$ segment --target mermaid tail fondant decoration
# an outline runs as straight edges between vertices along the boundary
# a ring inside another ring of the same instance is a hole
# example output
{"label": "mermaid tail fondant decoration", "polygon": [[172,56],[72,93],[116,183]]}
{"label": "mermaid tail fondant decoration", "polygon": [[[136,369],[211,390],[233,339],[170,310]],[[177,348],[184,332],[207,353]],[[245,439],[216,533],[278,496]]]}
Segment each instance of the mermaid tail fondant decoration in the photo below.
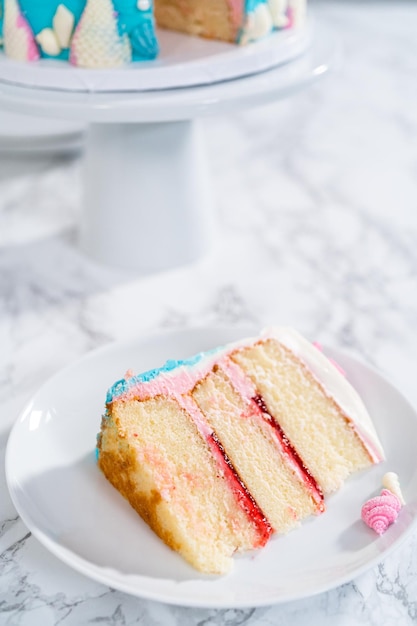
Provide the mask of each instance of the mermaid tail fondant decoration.
{"label": "mermaid tail fondant decoration", "polygon": [[154,59],[158,55],[159,47],[155,34],[155,25],[153,13],[153,4],[152,0],[114,0],[115,8],[119,18],[119,26],[120,32],[128,34],[132,49],[132,60],[137,61]]}
{"label": "mermaid tail fondant decoration", "polygon": [[20,61],[36,61],[40,57],[34,34],[22,12],[18,0],[5,0],[4,7],[3,30],[4,46],[6,54],[11,58]]}
{"label": "mermaid tail fondant decoration", "polygon": [[154,59],[158,54],[159,48],[152,23],[150,21],[146,20],[134,28],[130,34],[130,39],[132,47],[134,60]]}
{"label": "mermaid tail fondant decoration", "polygon": [[117,17],[112,0],[88,0],[84,11],[79,22],[72,40],[70,58],[71,63],[79,67],[92,68],[110,68],[122,65],[131,61],[132,55],[128,34],[119,32]]}

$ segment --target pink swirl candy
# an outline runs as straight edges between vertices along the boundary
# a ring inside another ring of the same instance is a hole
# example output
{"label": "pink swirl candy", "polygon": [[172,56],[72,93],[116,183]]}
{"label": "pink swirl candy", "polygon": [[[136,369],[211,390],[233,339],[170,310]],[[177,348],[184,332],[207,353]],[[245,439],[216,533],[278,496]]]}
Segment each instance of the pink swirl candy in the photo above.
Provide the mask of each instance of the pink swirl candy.
{"label": "pink swirl candy", "polygon": [[381,535],[386,531],[390,524],[396,521],[397,518],[402,505],[398,497],[390,491],[386,489],[383,489],[380,495],[369,500],[363,505],[361,513],[362,520],[377,533]]}

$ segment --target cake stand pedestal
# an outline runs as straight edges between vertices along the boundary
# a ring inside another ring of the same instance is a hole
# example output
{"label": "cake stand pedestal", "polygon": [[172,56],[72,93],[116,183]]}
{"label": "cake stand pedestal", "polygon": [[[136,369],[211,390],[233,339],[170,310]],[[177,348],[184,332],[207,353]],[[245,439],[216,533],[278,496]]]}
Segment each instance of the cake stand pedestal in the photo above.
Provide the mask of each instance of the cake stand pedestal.
{"label": "cake stand pedestal", "polygon": [[80,227],[81,248],[96,260],[119,267],[151,271],[184,264],[197,258],[209,245],[212,229],[212,215],[209,182],[202,138],[196,121],[185,120],[171,122],[92,124],[88,132],[84,181],[85,189],[84,210]]}
{"label": "cake stand pedestal", "polygon": [[233,113],[244,107],[264,104],[286,97],[324,75],[337,64],[340,54],[338,43],[327,28],[316,27],[312,44],[302,56],[270,70],[237,79],[201,86],[152,91],[96,93],[63,91],[22,86],[0,80],[0,107],[17,112],[89,123],[84,172],[84,200],[79,232],[81,248],[94,260],[113,267],[150,272],[177,266],[198,258],[211,244],[213,215],[210,184],[203,140],[200,133],[200,118],[208,115]]}

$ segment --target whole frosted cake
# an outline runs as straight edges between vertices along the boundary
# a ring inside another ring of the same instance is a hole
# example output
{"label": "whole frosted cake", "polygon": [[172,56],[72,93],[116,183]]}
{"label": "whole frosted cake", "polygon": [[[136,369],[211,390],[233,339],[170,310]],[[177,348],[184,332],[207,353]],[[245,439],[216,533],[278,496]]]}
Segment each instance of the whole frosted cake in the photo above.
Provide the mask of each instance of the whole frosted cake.
{"label": "whole frosted cake", "polygon": [[290,328],[272,328],[258,337],[244,340],[183,361],[168,361],[163,367],[135,376],[129,372],[109,390],[97,446],[99,469],[164,542],[202,572],[221,574],[230,570],[233,553],[263,547],[274,533],[287,533],[308,516],[325,511],[324,496],[338,489],[352,473],[370,466],[383,458],[383,451],[371,420],[360,398],[341,372],[314,346]]}
{"label": "whole frosted cake", "polygon": [[18,61],[36,61],[42,58],[56,59],[68,61],[75,66],[89,68],[108,68],[120,66],[131,62],[151,60],[157,57],[159,48],[155,30],[155,22],[161,27],[204,37],[243,44],[262,38],[275,29],[293,28],[301,24],[304,19],[306,0],[0,0],[0,39],[6,55]]}

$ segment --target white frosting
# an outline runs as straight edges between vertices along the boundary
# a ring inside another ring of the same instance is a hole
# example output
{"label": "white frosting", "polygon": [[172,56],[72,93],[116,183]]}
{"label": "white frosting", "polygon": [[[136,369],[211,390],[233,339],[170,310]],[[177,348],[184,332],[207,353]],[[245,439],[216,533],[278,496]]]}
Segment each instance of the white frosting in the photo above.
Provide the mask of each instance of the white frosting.
{"label": "white frosting", "polygon": [[67,49],[70,45],[72,35],[74,30],[75,20],[74,14],[66,7],[62,3],[58,7],[53,20],[53,27],[61,49]]}
{"label": "white frosting", "polygon": [[241,44],[246,44],[251,41],[254,41],[263,37],[272,31],[273,25],[271,14],[266,4],[259,4],[254,10],[248,14],[247,19],[240,41]]}
{"label": "white frosting", "polygon": [[146,11],[150,9],[151,7],[151,1],[149,0],[138,0],[137,3],[137,8],[142,11]]}
{"label": "white frosting", "polygon": [[330,361],[320,351],[293,329],[284,327],[274,327],[264,331],[263,335],[274,337],[304,362],[323,386],[325,390],[335,401],[354,425],[365,446],[375,461],[381,461],[384,457],[383,449],[371,419],[359,395],[348,381]]}
{"label": "white frosting", "polygon": [[306,0],[288,0],[288,2],[292,17],[292,26],[299,27],[303,25],[306,19]]}
{"label": "white frosting", "polygon": [[273,24],[277,28],[285,28],[289,23],[289,19],[287,15],[288,5],[288,0],[268,0],[267,4],[270,12]]}

